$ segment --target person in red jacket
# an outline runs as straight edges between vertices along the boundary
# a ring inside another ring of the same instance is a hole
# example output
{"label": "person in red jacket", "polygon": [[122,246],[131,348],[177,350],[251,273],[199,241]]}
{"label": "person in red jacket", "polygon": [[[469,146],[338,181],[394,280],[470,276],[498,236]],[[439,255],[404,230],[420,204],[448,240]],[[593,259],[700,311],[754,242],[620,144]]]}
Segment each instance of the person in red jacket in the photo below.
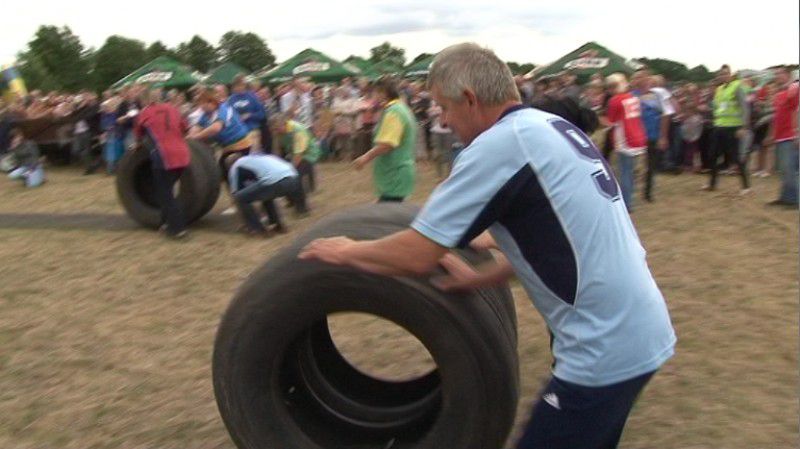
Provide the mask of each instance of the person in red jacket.
{"label": "person in red jacket", "polygon": [[800,86],[797,81],[792,81],[790,70],[783,65],[775,69],[775,79],[779,89],[774,98],[774,115],[768,140],[775,143],[777,157],[782,175],[782,185],[779,198],[767,204],[774,206],[781,206],[794,209],[798,209],[798,165],[800,165],[800,140],[798,130],[798,112],[800,108]]}
{"label": "person in red jacket", "polygon": [[157,201],[161,209],[162,225],[160,230],[165,231],[168,237],[181,239],[187,235],[185,220],[181,206],[173,194],[174,186],[190,162],[190,151],[183,134],[188,130],[188,124],[174,105],[162,101],[161,91],[147,89],[140,96],[140,102],[143,107],[135,122],[134,132],[137,140],[149,151]]}

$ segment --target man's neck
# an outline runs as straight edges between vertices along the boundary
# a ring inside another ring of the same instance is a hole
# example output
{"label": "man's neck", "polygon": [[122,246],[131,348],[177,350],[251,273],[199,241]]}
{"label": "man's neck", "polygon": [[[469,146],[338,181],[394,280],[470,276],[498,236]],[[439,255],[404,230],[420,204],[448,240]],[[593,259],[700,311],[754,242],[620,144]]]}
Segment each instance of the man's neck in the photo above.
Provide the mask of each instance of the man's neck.
{"label": "man's neck", "polygon": [[499,120],[505,111],[513,107],[522,105],[522,103],[515,100],[511,100],[496,106],[492,106],[487,108],[484,114],[484,124],[488,124],[487,129]]}

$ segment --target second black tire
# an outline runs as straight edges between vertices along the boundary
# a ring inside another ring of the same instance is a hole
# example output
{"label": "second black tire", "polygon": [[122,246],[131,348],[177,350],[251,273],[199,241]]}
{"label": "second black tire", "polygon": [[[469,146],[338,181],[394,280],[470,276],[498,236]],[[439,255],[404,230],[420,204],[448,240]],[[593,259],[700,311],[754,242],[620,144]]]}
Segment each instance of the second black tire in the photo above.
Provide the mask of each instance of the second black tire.
{"label": "second black tire", "polygon": [[[116,179],[117,193],[123,207],[131,218],[145,227],[158,228],[161,224],[161,212],[155,194],[153,177],[149,152],[143,145],[133,150],[127,151],[118,164]],[[201,143],[189,141],[191,159],[178,182],[178,192],[177,199],[182,208],[187,225],[199,219],[212,208],[219,195],[220,178],[209,147]]]}

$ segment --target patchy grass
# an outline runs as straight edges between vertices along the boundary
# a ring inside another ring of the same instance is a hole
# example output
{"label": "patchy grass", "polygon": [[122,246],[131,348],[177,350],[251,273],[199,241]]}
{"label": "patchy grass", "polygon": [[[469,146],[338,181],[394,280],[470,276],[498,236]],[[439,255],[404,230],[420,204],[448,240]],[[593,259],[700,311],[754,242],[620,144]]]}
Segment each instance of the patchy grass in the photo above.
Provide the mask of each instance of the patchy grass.
{"label": "patchy grass", "polygon": [[[84,177],[72,169],[50,169],[49,182],[37,190],[26,190],[3,178],[0,183],[0,448],[232,448],[214,404],[209,368],[216,323],[239,284],[272,253],[321,216],[350,205],[371,201],[370,177],[341,163],[320,166],[321,192],[311,197],[312,217],[289,221],[293,233],[266,240],[252,240],[235,234],[236,218],[217,215],[229,202],[223,197],[213,214],[193,228],[191,240],[175,244],[137,227],[123,216],[115,196],[112,178],[101,175]],[[634,217],[653,272],[666,297],[679,338],[677,354],[651,382],[632,415],[622,444],[626,448],[793,448],[798,442],[798,264],[798,212],[768,209],[762,204],[775,197],[778,179],[755,179],[755,195],[740,198],[734,195],[738,180],[722,178],[721,193],[698,193],[702,178],[659,176],[656,204],[640,204]],[[515,433],[519,430],[542,382],[547,378],[550,360],[546,330],[521,289],[514,288],[519,313],[522,398]],[[427,360],[413,351],[406,351],[408,360],[386,360],[396,338],[358,322],[336,324],[344,346],[363,348],[361,362],[414,371]],[[433,172],[425,166],[415,201],[421,202],[434,186]]]}

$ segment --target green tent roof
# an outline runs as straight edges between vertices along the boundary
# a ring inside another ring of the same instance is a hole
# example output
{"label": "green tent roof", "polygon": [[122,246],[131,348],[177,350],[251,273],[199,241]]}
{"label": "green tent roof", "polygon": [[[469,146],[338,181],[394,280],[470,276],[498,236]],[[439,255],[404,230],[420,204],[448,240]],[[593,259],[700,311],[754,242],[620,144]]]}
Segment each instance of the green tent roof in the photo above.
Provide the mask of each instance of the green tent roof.
{"label": "green tent roof", "polygon": [[402,67],[399,67],[389,61],[380,61],[376,63],[371,63],[370,61],[360,57],[352,56],[344,61],[345,65],[350,64],[360,69],[361,75],[373,79],[380,77],[381,75],[392,74],[397,74],[402,72]]}
{"label": "green tent roof", "polygon": [[403,68],[398,66],[387,60],[383,60],[376,63],[372,65],[372,69],[378,73],[382,75],[387,74],[397,74],[402,72]]}
{"label": "green tent roof", "polygon": [[434,59],[436,55],[432,55],[408,66],[404,69],[403,74],[406,77],[422,77],[426,76],[429,72],[430,66]]}
{"label": "green tent roof", "polygon": [[303,76],[311,78],[314,82],[327,82],[338,81],[346,77],[358,76],[362,73],[356,66],[349,64],[344,64],[322,53],[312,49],[306,49],[272,69],[256,74],[255,76],[270,82],[281,82],[290,80],[295,76]]}
{"label": "green tent roof", "polygon": [[223,84],[227,85],[231,84],[237,75],[248,75],[249,73],[246,69],[232,62],[228,62],[217,67],[211,71],[204,81],[207,84]]}
{"label": "green tent roof", "polygon": [[532,77],[540,78],[555,75],[567,70],[571,70],[581,79],[585,79],[598,72],[605,76],[618,72],[630,74],[642,64],[632,61],[628,61],[621,56],[594,42],[589,42],[549,64],[538,67],[531,72]]}
{"label": "green tent roof", "polygon": [[369,77],[374,77],[378,76],[378,72],[373,69],[373,65],[367,60],[363,58],[356,56],[350,56],[342,62],[346,65],[351,65],[356,67],[361,71],[361,75]]}
{"label": "green tent roof", "polygon": [[112,85],[111,88],[115,89],[134,84],[149,84],[156,87],[188,87],[198,83],[200,79],[192,68],[166,56],[160,56],[141,67]]}

